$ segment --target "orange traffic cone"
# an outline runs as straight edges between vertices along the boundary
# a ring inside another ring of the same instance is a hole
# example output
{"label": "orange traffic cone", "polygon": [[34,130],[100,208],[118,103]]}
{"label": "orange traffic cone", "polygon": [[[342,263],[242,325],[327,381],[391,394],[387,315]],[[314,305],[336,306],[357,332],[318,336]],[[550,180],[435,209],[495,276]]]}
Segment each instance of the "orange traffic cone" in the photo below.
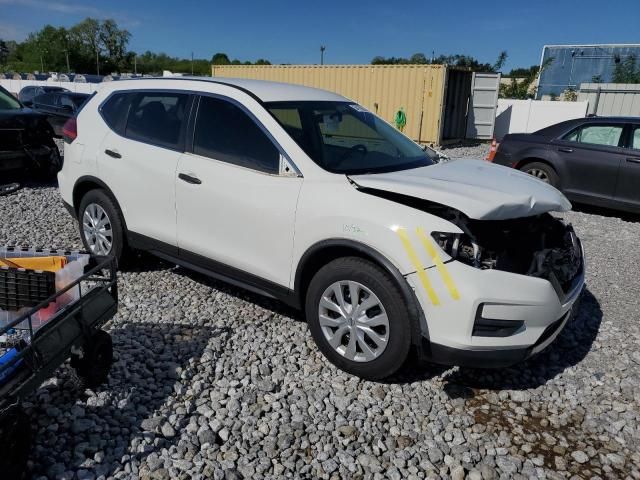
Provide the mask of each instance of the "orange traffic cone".
{"label": "orange traffic cone", "polygon": [[494,136],[492,140],[488,156],[487,156],[486,160],[492,163],[496,154],[498,144]]}

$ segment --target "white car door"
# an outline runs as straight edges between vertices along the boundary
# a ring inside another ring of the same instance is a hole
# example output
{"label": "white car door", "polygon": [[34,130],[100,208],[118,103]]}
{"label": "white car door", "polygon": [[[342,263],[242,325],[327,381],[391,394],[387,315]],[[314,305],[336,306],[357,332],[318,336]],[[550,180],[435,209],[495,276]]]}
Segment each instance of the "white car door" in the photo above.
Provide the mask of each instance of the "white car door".
{"label": "white car door", "polygon": [[[156,91],[140,91],[133,93],[121,93],[113,96],[102,106],[102,115],[111,128],[104,140],[98,154],[98,175],[113,192],[122,210],[129,232],[142,235],[176,247],[175,178],[177,165],[183,148],[186,125],[191,99],[190,94]],[[128,112],[128,117],[123,119],[122,109]]]}
{"label": "white car door", "polygon": [[231,267],[285,287],[289,286],[296,209],[302,178],[296,175],[279,175],[281,152],[275,142],[253,115],[235,101],[217,96],[202,96],[197,107],[193,136],[193,152],[184,154],[180,159],[176,181],[176,194],[178,241],[180,256],[197,264],[213,260],[209,267],[219,270]]}

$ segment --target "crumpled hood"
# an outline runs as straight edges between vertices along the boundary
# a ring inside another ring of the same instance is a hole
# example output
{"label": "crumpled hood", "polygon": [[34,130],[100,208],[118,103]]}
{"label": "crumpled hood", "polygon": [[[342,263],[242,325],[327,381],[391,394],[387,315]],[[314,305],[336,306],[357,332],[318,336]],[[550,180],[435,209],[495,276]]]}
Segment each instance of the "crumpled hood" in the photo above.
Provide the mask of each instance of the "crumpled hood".
{"label": "crumpled hood", "polygon": [[355,175],[349,177],[360,187],[381,190],[431,201],[457,209],[472,219],[485,220],[504,220],[537,215],[552,211],[566,211],[571,209],[571,204],[562,193],[553,187],[529,175],[514,169],[476,160],[462,159],[438,164],[431,166],[388,173]]}

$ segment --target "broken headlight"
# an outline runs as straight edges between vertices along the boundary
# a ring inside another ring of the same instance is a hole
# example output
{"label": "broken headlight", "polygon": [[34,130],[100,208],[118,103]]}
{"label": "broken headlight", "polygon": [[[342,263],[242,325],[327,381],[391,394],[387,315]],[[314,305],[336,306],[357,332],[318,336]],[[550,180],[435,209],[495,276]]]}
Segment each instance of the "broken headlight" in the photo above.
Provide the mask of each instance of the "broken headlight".
{"label": "broken headlight", "polygon": [[432,236],[441,249],[452,258],[474,267],[484,269],[495,267],[495,260],[492,255],[486,255],[482,248],[467,235],[463,233],[439,232],[432,232]]}

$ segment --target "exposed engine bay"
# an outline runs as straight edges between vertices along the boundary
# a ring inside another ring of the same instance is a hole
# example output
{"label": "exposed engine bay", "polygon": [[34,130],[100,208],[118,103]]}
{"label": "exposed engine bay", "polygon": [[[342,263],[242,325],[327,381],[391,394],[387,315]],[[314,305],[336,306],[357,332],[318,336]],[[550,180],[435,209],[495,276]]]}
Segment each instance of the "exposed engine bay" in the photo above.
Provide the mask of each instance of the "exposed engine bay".
{"label": "exposed engine bay", "polygon": [[493,269],[548,279],[557,291],[565,293],[571,288],[572,282],[582,269],[582,251],[572,226],[548,213],[533,216],[504,220],[476,220],[453,208],[425,200],[394,193],[371,189],[361,188],[361,191],[404,204],[432,214],[449,221],[459,227],[463,233],[433,232],[432,236],[444,251],[454,259],[479,269]]}
{"label": "exposed engine bay", "polygon": [[465,233],[457,234],[434,232],[433,237],[438,243],[452,258],[480,269],[494,269],[543,278],[551,280],[551,273],[565,292],[582,267],[581,249],[572,227],[546,213],[541,215],[510,220],[472,220],[460,215],[451,220]]}

